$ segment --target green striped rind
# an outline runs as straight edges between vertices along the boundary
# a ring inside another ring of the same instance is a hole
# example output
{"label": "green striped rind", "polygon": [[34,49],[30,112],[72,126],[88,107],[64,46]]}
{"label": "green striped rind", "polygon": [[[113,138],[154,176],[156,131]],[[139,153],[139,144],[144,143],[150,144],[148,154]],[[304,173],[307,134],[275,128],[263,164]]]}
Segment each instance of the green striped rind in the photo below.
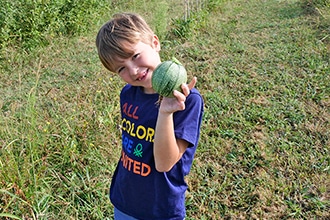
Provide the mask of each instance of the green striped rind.
{"label": "green striped rind", "polygon": [[177,61],[174,57],[172,61],[165,61],[160,64],[154,71],[152,77],[152,85],[154,90],[162,96],[167,97],[174,97],[173,94],[173,90],[177,90],[181,91],[181,84],[187,82],[187,74],[185,69],[178,60]]}

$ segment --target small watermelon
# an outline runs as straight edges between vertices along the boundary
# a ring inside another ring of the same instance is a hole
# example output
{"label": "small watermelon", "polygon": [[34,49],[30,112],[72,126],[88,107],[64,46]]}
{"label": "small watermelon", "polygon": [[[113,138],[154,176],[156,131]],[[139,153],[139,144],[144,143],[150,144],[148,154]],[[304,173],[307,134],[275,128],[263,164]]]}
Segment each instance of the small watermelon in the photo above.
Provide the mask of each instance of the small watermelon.
{"label": "small watermelon", "polygon": [[176,90],[181,91],[181,86],[182,84],[187,82],[187,75],[186,71],[184,67],[177,59],[173,57],[171,61],[165,61],[158,65],[156,69],[154,71],[152,77],[152,85],[154,90],[159,94],[164,97],[174,97],[173,95],[173,91]]}

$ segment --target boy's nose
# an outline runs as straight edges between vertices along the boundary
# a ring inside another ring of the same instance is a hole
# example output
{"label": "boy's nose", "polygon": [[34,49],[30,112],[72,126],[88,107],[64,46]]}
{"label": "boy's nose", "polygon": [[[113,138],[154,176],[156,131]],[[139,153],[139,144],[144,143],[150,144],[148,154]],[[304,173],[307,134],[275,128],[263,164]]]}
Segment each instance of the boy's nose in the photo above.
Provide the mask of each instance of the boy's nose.
{"label": "boy's nose", "polygon": [[132,77],[133,76],[137,75],[138,71],[138,70],[137,66],[133,65],[132,64],[129,68],[129,73]]}

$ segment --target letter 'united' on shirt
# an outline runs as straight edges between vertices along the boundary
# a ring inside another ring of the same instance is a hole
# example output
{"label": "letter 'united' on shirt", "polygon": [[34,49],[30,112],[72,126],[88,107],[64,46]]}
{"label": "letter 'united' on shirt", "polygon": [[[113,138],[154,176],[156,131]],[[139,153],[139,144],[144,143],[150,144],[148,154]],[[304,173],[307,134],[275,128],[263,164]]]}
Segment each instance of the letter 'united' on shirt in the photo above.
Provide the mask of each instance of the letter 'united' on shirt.
{"label": "letter 'united' on shirt", "polygon": [[110,197],[111,201],[116,208],[125,213],[138,219],[150,220],[157,219],[183,219],[185,216],[185,193],[187,186],[183,177],[189,173],[198,142],[201,121],[203,113],[203,101],[201,96],[197,90],[193,89],[187,98],[185,110],[174,113],[173,118],[174,118],[175,134],[176,138],[183,139],[189,143],[189,147],[178,162],[169,172],[163,173],[158,172],[155,168],[153,153],[153,146],[155,129],[158,113],[157,101],[159,97],[158,94],[144,94],[140,87],[135,87],[127,84],[123,89],[120,96],[121,112],[122,150],[119,161],[112,179],[110,190]]}

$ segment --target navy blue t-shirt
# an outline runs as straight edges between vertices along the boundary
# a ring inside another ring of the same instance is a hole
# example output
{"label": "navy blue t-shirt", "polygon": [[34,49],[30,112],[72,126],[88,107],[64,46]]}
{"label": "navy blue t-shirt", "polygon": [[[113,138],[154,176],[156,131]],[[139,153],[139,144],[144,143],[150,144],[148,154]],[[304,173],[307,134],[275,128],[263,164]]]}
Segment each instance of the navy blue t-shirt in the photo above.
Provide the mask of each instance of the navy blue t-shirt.
{"label": "navy blue t-shirt", "polygon": [[159,172],[155,169],[155,165],[153,153],[153,146],[155,129],[158,113],[157,101],[160,95],[156,94],[145,94],[140,87],[132,86],[128,84],[122,90],[120,97],[120,102],[122,119],[121,123],[122,135],[122,150],[120,159],[112,179],[110,190],[110,199],[114,206],[121,211],[129,215],[138,219],[149,220],[182,220],[185,216],[185,192],[187,188],[184,178],[190,170],[200,134],[200,128],[203,112],[203,100],[197,89],[192,89],[190,94],[187,98],[185,103],[186,107],[184,111],[175,112],[173,116],[175,132],[176,138],[185,140],[190,144],[182,157],[173,167],[169,172]]}

